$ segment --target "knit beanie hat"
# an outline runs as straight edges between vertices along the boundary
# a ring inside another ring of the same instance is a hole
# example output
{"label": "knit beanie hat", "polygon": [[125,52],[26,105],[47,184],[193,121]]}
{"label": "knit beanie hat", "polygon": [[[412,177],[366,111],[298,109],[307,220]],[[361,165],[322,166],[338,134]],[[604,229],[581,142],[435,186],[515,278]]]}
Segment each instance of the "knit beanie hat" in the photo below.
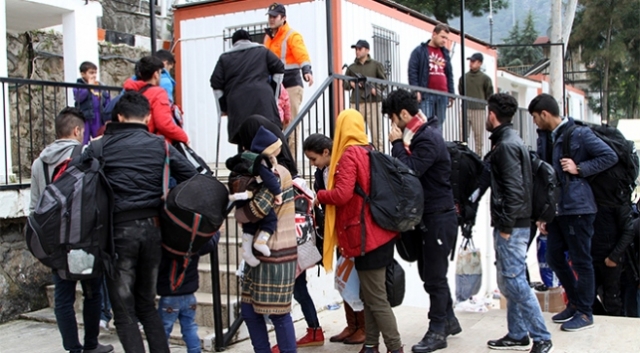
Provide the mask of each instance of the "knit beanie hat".
{"label": "knit beanie hat", "polygon": [[271,155],[282,145],[282,141],[274,134],[262,126],[261,126],[252,141],[251,145],[250,150],[255,153],[259,153],[265,155]]}

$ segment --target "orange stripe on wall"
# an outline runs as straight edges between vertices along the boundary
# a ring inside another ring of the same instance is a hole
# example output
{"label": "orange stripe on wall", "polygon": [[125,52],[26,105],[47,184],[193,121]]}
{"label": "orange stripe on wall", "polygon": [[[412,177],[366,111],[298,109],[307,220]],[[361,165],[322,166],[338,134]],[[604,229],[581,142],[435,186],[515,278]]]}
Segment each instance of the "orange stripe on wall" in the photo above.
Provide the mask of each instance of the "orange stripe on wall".
{"label": "orange stripe on wall", "polygon": [[[347,1],[385,15],[426,31],[431,32],[436,26],[423,20],[415,17],[409,14],[383,4],[370,0],[345,0]],[[497,57],[497,51],[465,37],[465,42],[466,46],[490,56]],[[450,42],[460,43],[460,37],[458,34],[450,33],[449,38]]]}
{"label": "orange stripe on wall", "polygon": [[[332,24],[331,22],[333,38],[327,38],[328,43],[331,43],[333,50],[333,73],[341,73],[342,49],[342,6],[341,8],[342,0],[326,0],[331,2],[331,14]],[[334,97],[340,97],[343,91],[342,82],[334,81],[339,83],[334,86]],[[345,109],[344,104],[344,100],[336,99],[336,116],[332,119],[337,119],[337,114],[341,111]]]}

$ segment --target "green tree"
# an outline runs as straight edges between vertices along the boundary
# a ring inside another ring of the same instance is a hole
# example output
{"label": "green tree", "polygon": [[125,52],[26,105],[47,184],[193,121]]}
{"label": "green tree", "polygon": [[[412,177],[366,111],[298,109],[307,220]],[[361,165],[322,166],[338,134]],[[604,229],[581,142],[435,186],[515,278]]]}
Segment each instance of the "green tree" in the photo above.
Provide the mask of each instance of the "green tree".
{"label": "green tree", "polygon": [[[500,67],[527,66],[532,65],[542,59],[543,55],[540,47],[526,46],[521,47],[508,47],[500,48],[499,53],[498,63]],[[504,44],[523,45],[533,44],[538,37],[538,33],[535,27],[535,23],[532,11],[530,9],[524,22],[524,27],[520,30],[520,25],[517,21],[510,31],[507,38],[503,38]]]}
{"label": "green tree", "polygon": [[576,22],[571,38],[570,47],[580,49],[582,62],[592,71],[590,75],[591,88],[595,91],[602,89],[603,97],[592,102],[592,108],[601,114],[603,120],[612,121],[622,118],[640,118],[640,32],[637,25],[640,20],[640,3],[636,0],[582,0],[581,7],[576,15]]}
{"label": "green tree", "polygon": [[[434,17],[440,22],[445,23],[452,19],[460,16],[460,0],[396,0],[396,2],[415,10]],[[490,8],[489,0],[467,0],[465,3],[465,10],[469,12],[475,17],[479,17],[489,12]],[[492,0],[494,13],[497,10],[508,7],[508,0]]]}

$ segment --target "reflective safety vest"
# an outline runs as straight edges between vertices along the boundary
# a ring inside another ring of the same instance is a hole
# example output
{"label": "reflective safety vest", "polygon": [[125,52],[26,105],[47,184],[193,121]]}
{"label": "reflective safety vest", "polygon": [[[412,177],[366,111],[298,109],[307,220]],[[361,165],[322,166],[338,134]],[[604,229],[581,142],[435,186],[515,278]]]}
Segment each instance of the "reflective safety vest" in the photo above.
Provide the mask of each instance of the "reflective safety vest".
{"label": "reflective safety vest", "polygon": [[268,35],[265,36],[264,45],[275,54],[279,57],[285,66],[285,70],[299,69],[303,67],[311,64],[309,56],[301,34],[291,29],[287,22],[279,28],[276,34],[273,38]]}

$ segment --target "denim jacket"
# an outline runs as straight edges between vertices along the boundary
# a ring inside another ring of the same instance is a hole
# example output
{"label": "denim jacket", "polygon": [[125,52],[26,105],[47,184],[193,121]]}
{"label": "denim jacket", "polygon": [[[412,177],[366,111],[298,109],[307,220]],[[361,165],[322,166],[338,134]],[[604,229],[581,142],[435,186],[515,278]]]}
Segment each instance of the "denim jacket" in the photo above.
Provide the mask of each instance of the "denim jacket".
{"label": "denim jacket", "polygon": [[560,184],[561,193],[557,209],[557,215],[573,215],[594,214],[598,211],[591,187],[585,178],[594,175],[607,169],[616,164],[618,160],[616,153],[603,141],[594,134],[589,127],[580,126],[574,130],[571,137],[570,157],[580,168],[579,175],[571,175],[563,171],[559,160],[563,158],[562,146],[566,129],[575,124],[573,118],[567,118],[568,122],[561,127],[550,152],[549,150],[551,142],[550,136],[551,132],[538,130],[537,153],[541,158],[551,164],[557,173]]}

